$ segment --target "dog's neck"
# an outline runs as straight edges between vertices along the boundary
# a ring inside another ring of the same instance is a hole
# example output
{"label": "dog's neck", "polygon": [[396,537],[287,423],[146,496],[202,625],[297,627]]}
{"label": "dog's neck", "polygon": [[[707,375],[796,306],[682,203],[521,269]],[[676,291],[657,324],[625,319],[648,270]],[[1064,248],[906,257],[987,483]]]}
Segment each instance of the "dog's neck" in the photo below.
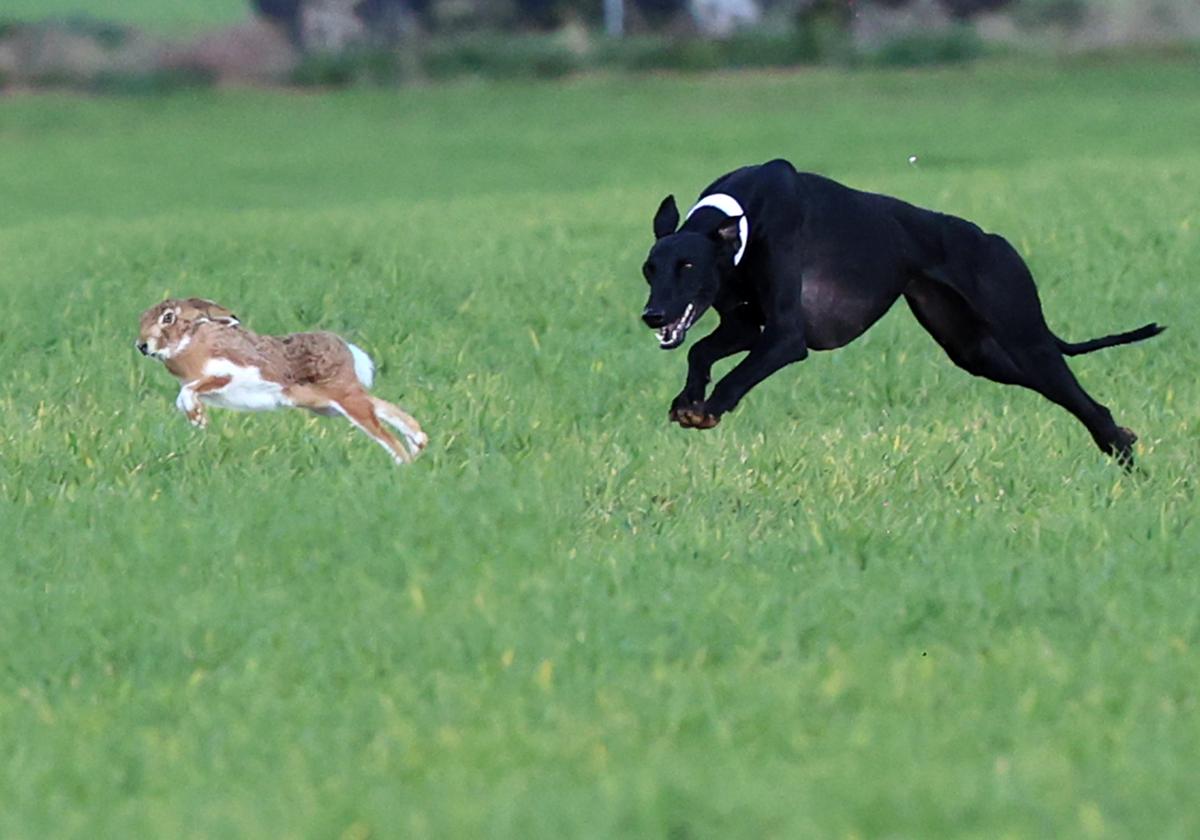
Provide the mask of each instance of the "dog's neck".
{"label": "dog's neck", "polygon": [[738,221],[740,245],[733,259],[734,267],[738,265],[744,255],[747,246],[749,235],[749,223],[742,205],[731,195],[724,193],[715,193],[703,197],[689,210],[685,220],[702,208],[710,207],[718,210],[730,218],[737,217]]}

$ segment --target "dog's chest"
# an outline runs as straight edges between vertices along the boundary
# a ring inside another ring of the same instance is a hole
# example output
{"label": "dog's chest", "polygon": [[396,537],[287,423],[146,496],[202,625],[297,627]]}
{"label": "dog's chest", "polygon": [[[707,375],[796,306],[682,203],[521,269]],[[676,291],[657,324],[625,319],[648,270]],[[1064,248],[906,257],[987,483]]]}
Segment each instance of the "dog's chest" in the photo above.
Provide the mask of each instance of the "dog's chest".
{"label": "dog's chest", "polygon": [[280,384],[263,378],[260,369],[253,366],[241,365],[225,359],[211,359],[206,363],[204,372],[206,376],[231,378],[228,384],[218,390],[200,394],[200,399],[205,403],[212,406],[247,411],[264,411],[293,405]]}

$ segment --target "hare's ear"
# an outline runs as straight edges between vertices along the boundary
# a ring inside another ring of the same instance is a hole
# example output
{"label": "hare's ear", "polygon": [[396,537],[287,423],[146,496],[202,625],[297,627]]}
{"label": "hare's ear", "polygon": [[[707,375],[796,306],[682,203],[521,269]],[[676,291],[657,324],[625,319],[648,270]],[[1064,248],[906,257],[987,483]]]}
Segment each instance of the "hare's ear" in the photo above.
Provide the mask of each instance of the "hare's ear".
{"label": "hare's ear", "polygon": [[220,314],[215,313],[209,316],[210,320],[216,323],[229,326],[235,326],[240,324],[240,319],[234,314],[228,310],[220,309]]}
{"label": "hare's ear", "polygon": [[197,310],[198,318],[220,324],[232,326],[237,325],[241,322],[234,313],[226,308],[210,300],[193,298],[187,302]]}

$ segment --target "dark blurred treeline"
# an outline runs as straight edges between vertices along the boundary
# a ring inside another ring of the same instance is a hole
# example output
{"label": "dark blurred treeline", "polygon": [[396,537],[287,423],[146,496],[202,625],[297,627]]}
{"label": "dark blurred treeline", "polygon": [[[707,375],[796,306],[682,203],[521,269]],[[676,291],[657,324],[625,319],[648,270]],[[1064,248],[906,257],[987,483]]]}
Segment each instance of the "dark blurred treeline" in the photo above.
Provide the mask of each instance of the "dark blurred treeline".
{"label": "dark blurred treeline", "polygon": [[183,37],[156,36],[123,23],[86,16],[38,21],[0,21],[0,92],[63,87],[93,92],[150,93],[207,85],[291,85],[333,87],[362,84],[398,85],[469,76],[492,78],[556,78],[596,70],[630,72],[661,70],[696,72],[727,68],[782,68],[815,65],[912,66],[966,62],[990,53],[1045,54],[1130,48],[1183,50],[1194,56],[1200,43],[1200,0],[247,0],[245,22]]}
{"label": "dark blurred treeline", "polygon": [[[966,20],[978,14],[1000,10],[1019,0],[609,0],[468,0],[251,0],[256,13],[283,26],[296,43],[305,48],[342,46],[340,40],[368,36],[384,41],[399,39],[415,32],[441,34],[486,31],[549,32],[576,25],[600,31],[610,24],[614,4],[619,4],[621,34],[664,33],[678,35],[726,36],[739,27],[766,24],[776,29],[791,27],[801,29],[815,24],[851,27],[856,17],[872,7],[896,10],[914,6],[935,7],[951,20]],[[1037,5],[1069,13],[1084,0],[1033,0]]]}

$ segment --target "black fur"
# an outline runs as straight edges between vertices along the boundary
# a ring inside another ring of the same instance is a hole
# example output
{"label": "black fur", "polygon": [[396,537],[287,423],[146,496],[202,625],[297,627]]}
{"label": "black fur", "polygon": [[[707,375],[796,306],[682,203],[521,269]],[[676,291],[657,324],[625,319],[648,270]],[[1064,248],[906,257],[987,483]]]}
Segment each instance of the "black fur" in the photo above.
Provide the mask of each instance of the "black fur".
{"label": "black fur", "polygon": [[[715,208],[699,208],[681,227],[673,196],[663,200],[654,218],[655,240],[643,269],[651,288],[643,319],[658,330],[665,350],[680,345],[688,328],[711,306],[720,314],[718,328],[690,347],[686,385],[670,406],[670,419],[687,428],[711,428],[763,379],[814,350],[836,349],[859,337],[902,296],[916,317],[957,365],[975,375],[1032,389],[1071,412],[1084,424],[1101,450],[1131,466],[1135,434],[1115,423],[1108,409],[1091,398],[1074,378],[1063,357],[1148,338],[1163,331],[1157,324],[1073,345],[1055,336],[1046,324],[1033,278],[1021,257],[1006,240],[960,218],[920,208],[891,197],[858,191],[818,175],[797,172],[788,161],[777,160],[728,173],[709,186],[701,195],[728,194],[739,202],[749,223],[749,241],[739,265],[733,265],[740,243],[738,220]],[[749,354],[706,394],[712,365],[719,359],[746,350]]]}

